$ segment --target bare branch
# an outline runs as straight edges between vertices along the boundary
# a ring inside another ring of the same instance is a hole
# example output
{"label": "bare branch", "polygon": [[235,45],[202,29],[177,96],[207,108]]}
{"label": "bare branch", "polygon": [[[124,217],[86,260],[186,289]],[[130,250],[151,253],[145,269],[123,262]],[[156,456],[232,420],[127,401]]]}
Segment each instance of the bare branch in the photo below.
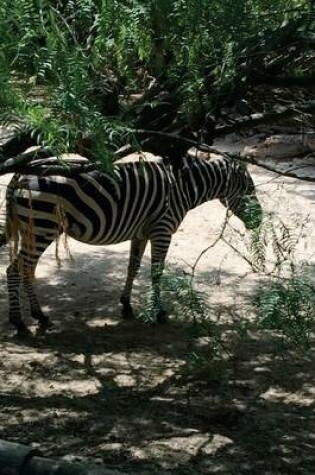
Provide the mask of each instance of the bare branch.
{"label": "bare branch", "polygon": [[297,104],[293,104],[287,107],[283,106],[278,106],[274,108],[270,111],[261,113],[257,113],[247,116],[241,117],[238,119],[230,120],[230,124],[216,127],[214,132],[214,136],[217,137],[225,135],[234,132],[238,130],[245,129],[249,127],[254,127],[261,124],[269,122],[274,122],[279,119],[286,117],[292,116],[303,113],[307,113],[311,112],[315,110],[315,100],[311,100]]}

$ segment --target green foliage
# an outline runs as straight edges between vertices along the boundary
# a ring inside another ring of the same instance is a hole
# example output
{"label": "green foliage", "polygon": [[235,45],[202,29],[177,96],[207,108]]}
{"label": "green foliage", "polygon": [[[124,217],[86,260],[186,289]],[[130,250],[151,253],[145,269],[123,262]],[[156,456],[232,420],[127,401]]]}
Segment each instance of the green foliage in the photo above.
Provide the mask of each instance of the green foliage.
{"label": "green foliage", "polygon": [[[178,271],[164,272],[161,282],[161,287],[163,295],[163,300],[170,302],[171,312],[180,317],[181,320],[187,322],[200,322],[208,319],[210,309],[206,302],[204,294],[196,290],[193,279],[187,275],[183,275],[182,271],[179,268]],[[141,314],[140,318],[145,321],[153,321],[156,315],[155,302],[151,295],[149,295],[145,310]]]}
{"label": "green foliage", "polygon": [[287,280],[277,280],[259,288],[252,299],[253,308],[257,316],[256,324],[259,329],[272,330],[281,335],[283,342],[292,347],[304,350],[309,348],[311,332],[315,330],[315,286],[310,284],[310,282],[298,276],[294,276]]}
{"label": "green foliage", "polygon": [[[105,166],[110,160],[110,152],[124,143],[123,137],[127,133],[118,119],[114,120],[102,114],[102,105],[94,91],[95,79],[94,57],[89,54],[90,46],[87,41],[88,27],[94,20],[95,6],[92,1],[69,2],[64,10],[53,7],[51,2],[45,1],[22,0],[14,3],[14,8],[10,10],[12,15],[2,19],[13,33],[1,52],[4,68],[1,68],[0,79],[1,93],[0,97],[1,111],[0,121],[5,125],[10,121],[20,123],[22,128],[28,127],[41,130],[41,135],[38,139],[43,145],[47,145],[58,155],[73,150],[73,145],[79,143],[86,134],[90,136],[94,144],[95,159],[103,159]],[[1,22],[0,29],[5,27]]]}
{"label": "green foliage", "polygon": [[282,273],[292,269],[294,266],[294,252],[305,227],[309,221],[307,219],[300,223],[300,219],[288,225],[281,220],[281,218],[274,214],[266,214],[260,226],[252,231],[249,245],[250,255],[250,261],[253,267],[257,271],[267,271],[268,263],[271,273],[275,272]]}
{"label": "green foliage", "polygon": [[262,329],[267,330],[273,330],[281,336],[283,343],[295,349],[306,350],[309,346],[310,336],[315,327],[315,287],[308,279],[300,277],[303,269],[297,266],[295,259],[296,248],[310,220],[307,218],[302,221],[299,217],[288,226],[277,215],[271,214],[266,216],[260,227],[252,232],[250,247],[250,261],[254,270],[269,278],[268,283],[264,278],[264,283],[258,287],[251,299],[251,308],[254,314],[254,319],[249,325],[252,330]]}
{"label": "green foliage", "polygon": [[[202,111],[210,112],[218,95],[223,95],[246,77],[246,65],[258,52],[269,37],[284,21],[308,11],[308,1],[278,0],[276,7],[271,0],[211,0],[146,0],[121,1],[115,0],[82,0],[69,2],[41,0],[2,0],[0,7],[0,32],[1,36],[0,57],[0,104],[2,113],[18,116],[31,127],[38,126],[43,130],[44,142],[55,148],[57,153],[71,149],[71,145],[86,134],[99,139],[95,152],[99,159],[104,155],[108,158],[113,148],[122,144],[126,133],[119,122],[110,120],[110,113],[103,114],[104,102],[114,89],[125,95],[142,89],[153,76],[175,94],[180,105],[179,112],[189,122]],[[115,144],[110,143],[114,134]]]}
{"label": "green foliage", "polygon": [[[223,340],[223,331],[220,326],[215,313],[208,304],[205,294],[197,290],[194,280],[191,275],[185,275],[180,268],[175,271],[168,271],[163,275],[162,284],[163,302],[165,301],[171,314],[182,323],[188,323],[187,330],[187,350],[186,359],[187,363],[185,367],[184,372],[187,377],[201,381],[221,381],[223,377],[226,367],[226,362],[229,354]],[[142,320],[152,322],[156,316],[156,312],[150,295],[145,309],[140,316]]]}
{"label": "green foliage", "polygon": [[253,333],[260,331],[267,331],[280,338],[280,344],[275,346],[275,353],[285,353],[289,348],[304,353],[310,348],[311,338],[315,328],[315,286],[306,278],[301,278],[301,269],[297,269],[294,256],[297,246],[307,227],[308,219],[287,225],[278,217],[272,214],[266,216],[259,228],[252,231],[250,243],[250,257],[245,257],[255,272],[259,272],[263,280],[250,298],[248,315],[243,308],[238,314],[238,319],[233,318],[232,331],[228,336],[220,321],[221,310],[215,310],[209,306],[206,295],[196,288],[194,269],[192,274],[184,274],[182,270],[167,272],[163,280],[163,300],[169,301],[170,313],[182,322],[189,322],[187,329],[188,337],[186,375],[200,381],[214,381],[223,379],[228,364],[237,348],[249,338],[248,329]]}
{"label": "green foliage", "polygon": [[193,279],[188,275],[184,275],[179,269],[178,272],[166,272],[163,276],[162,287],[166,300],[171,296],[173,309],[176,315],[180,315],[181,320],[185,321],[202,322],[208,319],[211,312],[205,298],[205,295],[197,290]]}

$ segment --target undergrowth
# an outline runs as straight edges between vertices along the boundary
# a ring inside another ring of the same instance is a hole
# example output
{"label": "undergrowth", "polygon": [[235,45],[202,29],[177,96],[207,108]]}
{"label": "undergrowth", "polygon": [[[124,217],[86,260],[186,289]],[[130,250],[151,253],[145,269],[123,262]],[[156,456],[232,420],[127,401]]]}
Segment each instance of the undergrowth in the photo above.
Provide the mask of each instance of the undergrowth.
{"label": "undergrowth", "polygon": [[286,348],[297,349],[303,352],[310,348],[311,335],[315,325],[315,286],[301,276],[295,274],[287,280],[279,279],[270,283],[266,286],[261,285],[252,297],[251,300],[252,307],[256,317],[255,326],[259,329],[274,331],[280,338],[282,350]]}
{"label": "undergrowth", "polygon": [[[289,226],[273,214],[265,217],[261,226],[253,232],[247,241],[242,235],[228,226],[223,230],[221,239],[240,256],[242,256],[253,272],[259,276],[261,282],[242,309],[231,309],[229,315],[226,309],[216,309],[210,306],[207,300],[207,295],[199,290],[195,278],[195,265],[190,273],[178,268],[174,271],[166,271],[162,280],[163,301],[166,301],[171,318],[187,323],[187,363],[185,370],[187,376],[206,381],[221,380],[229,363],[242,344],[251,339],[251,335],[262,331],[274,339],[274,356],[306,355],[310,348],[315,325],[315,286],[308,277],[303,277],[304,267],[296,262],[295,256],[297,245],[305,235],[309,222],[308,218],[299,222],[294,222]],[[146,311],[141,315],[148,319],[152,318],[152,303],[149,299]],[[226,326],[221,323],[229,322],[230,332],[226,333]],[[237,317],[231,321],[231,312]],[[233,236],[231,240],[231,229]]]}

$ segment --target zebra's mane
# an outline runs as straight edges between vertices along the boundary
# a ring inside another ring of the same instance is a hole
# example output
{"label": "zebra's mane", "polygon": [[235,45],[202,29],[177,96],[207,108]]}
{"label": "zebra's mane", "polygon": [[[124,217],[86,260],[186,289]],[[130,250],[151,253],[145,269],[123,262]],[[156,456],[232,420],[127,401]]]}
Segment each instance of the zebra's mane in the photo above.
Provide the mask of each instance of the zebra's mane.
{"label": "zebra's mane", "polygon": [[185,172],[201,163],[209,165],[214,164],[220,165],[226,169],[227,173],[232,173],[238,169],[240,165],[239,162],[234,159],[218,154],[218,155],[208,157],[187,155],[184,158],[182,162],[182,166],[177,169],[181,173]]}

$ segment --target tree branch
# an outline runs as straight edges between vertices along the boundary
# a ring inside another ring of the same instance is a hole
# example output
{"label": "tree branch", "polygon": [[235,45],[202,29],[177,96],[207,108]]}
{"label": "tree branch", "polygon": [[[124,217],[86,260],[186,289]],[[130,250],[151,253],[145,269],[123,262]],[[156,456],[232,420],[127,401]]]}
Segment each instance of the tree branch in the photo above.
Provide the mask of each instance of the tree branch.
{"label": "tree branch", "polygon": [[242,156],[238,154],[225,153],[225,155],[230,157],[244,162],[250,164],[260,167],[272,172],[277,173],[279,177],[284,176],[291,178],[298,179],[304,181],[315,182],[315,178],[307,176],[302,177],[292,173],[294,171],[311,167],[308,165],[302,165],[282,171],[280,171],[275,167],[271,166],[270,164],[255,160],[254,158],[246,156]]}
{"label": "tree branch", "polygon": [[273,109],[269,112],[257,113],[234,120],[230,120],[231,124],[216,127],[214,132],[214,136],[217,137],[221,136],[243,129],[250,127],[254,127],[261,124],[268,122],[273,122],[279,119],[286,117],[292,116],[303,113],[307,113],[311,112],[315,110],[315,99],[310,101],[305,102],[298,104],[293,104],[288,107],[282,106],[278,106]]}

